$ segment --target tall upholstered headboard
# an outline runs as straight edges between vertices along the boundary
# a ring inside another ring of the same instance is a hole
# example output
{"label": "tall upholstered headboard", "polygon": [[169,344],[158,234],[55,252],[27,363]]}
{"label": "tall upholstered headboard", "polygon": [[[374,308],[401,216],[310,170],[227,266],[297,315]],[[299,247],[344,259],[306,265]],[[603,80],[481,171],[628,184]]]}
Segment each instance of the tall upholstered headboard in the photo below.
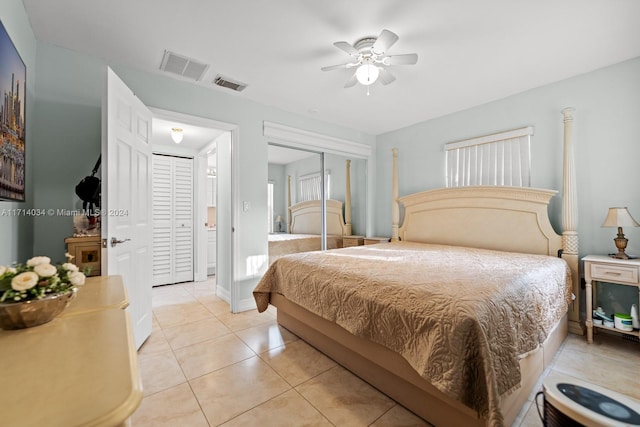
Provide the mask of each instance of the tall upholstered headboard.
{"label": "tall upholstered headboard", "polygon": [[[313,200],[302,202],[292,205],[291,200],[291,177],[289,176],[287,182],[287,231],[292,234],[321,234],[321,205],[319,200]],[[350,160],[346,160],[345,189],[344,216],[342,209],[344,204],[340,201],[328,199],[326,203],[326,213],[327,235],[349,236],[352,234],[351,213],[351,201]]]}
{"label": "tall upholstered headboard", "polygon": [[[320,235],[322,221],[320,200],[310,200],[293,205],[289,208],[291,221],[290,226],[290,234],[307,234]],[[342,211],[343,203],[339,201],[330,199],[326,201],[326,219],[327,235],[336,235],[343,236],[346,232],[346,227]]]}
{"label": "tall upholstered headboard", "polygon": [[402,197],[398,201],[406,208],[403,224],[398,231],[400,240],[443,244],[556,256],[562,247],[562,237],[554,231],[548,217],[547,206],[556,191],[517,187],[499,187],[478,186],[431,190]]}

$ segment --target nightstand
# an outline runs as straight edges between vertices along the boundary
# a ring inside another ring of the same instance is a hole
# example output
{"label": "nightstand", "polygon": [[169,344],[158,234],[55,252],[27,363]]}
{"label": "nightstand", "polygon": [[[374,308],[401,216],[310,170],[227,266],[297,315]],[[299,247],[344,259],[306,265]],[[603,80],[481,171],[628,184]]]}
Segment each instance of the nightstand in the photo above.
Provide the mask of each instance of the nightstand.
{"label": "nightstand", "polygon": [[586,319],[587,337],[588,343],[593,343],[593,327],[599,328],[640,337],[640,332],[636,329],[632,331],[626,331],[609,327],[602,325],[595,325],[593,322],[593,310],[592,287],[595,287],[597,282],[603,282],[637,287],[640,296],[640,260],[636,259],[630,260],[625,260],[617,259],[606,256],[589,255],[583,258],[586,286]]}
{"label": "nightstand", "polygon": [[343,236],[343,248],[355,246],[360,246],[364,244],[364,236],[353,235],[351,236]]}
{"label": "nightstand", "polygon": [[64,240],[67,245],[67,252],[75,257],[70,261],[78,266],[81,272],[82,272],[86,269],[90,270],[88,276],[101,276],[101,236],[84,236],[82,237],[69,237]]}
{"label": "nightstand", "polygon": [[364,240],[364,245],[369,245],[382,243],[386,243],[390,241],[390,237],[365,237]]}

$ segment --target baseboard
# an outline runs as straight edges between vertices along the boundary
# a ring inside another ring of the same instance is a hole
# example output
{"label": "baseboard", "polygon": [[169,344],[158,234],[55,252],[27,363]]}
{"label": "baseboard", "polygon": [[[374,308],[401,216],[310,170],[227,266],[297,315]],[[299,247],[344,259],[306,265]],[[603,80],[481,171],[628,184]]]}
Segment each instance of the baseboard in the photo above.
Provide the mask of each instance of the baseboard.
{"label": "baseboard", "polygon": [[240,312],[258,309],[254,298],[252,296],[251,298],[247,298],[240,301],[238,307],[239,312]]}
{"label": "baseboard", "polygon": [[216,286],[216,296],[220,298],[226,302],[230,304],[231,300],[230,291],[220,286]]}

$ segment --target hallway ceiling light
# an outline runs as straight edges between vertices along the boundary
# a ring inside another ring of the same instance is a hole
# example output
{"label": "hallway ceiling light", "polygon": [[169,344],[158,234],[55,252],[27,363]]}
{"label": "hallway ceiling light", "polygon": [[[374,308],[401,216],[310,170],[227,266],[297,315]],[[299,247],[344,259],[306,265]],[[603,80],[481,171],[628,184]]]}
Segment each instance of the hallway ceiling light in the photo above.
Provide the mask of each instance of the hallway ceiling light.
{"label": "hallway ceiling light", "polygon": [[181,128],[175,127],[171,129],[171,137],[173,141],[177,144],[179,144],[183,139],[183,129]]}

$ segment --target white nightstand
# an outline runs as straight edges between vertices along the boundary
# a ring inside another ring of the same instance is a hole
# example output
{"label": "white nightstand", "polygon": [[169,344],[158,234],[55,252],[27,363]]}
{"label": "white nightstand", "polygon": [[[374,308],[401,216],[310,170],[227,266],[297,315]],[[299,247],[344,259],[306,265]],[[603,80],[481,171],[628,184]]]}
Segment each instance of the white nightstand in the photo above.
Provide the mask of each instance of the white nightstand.
{"label": "white nightstand", "polygon": [[626,260],[617,259],[606,256],[589,255],[583,258],[586,286],[586,319],[587,337],[588,343],[593,343],[593,327],[614,331],[639,337],[640,335],[639,330],[627,331],[593,324],[593,309],[592,288],[597,281],[622,285],[633,286],[638,288],[640,298],[640,259]]}

